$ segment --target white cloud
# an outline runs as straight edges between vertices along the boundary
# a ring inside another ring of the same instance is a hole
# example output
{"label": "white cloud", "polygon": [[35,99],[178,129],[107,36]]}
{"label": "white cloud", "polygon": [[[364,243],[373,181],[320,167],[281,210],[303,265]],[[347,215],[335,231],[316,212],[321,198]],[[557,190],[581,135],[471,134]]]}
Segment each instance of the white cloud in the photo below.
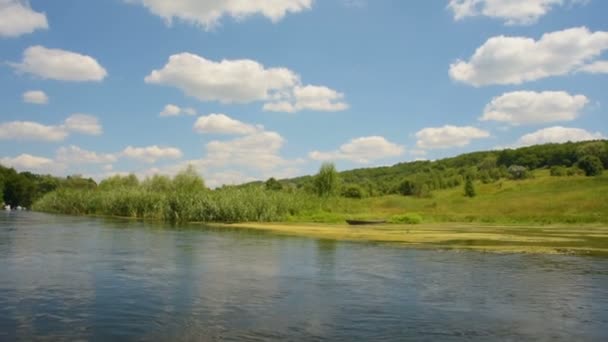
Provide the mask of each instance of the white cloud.
{"label": "white cloud", "polygon": [[347,143],[341,146],[336,151],[326,152],[314,151],[309,153],[309,158],[320,161],[341,159],[348,160],[358,163],[366,164],[372,161],[392,157],[396,157],[402,155],[404,151],[403,146],[390,142],[383,137],[379,136],[370,136],[353,139]]}
{"label": "white cloud", "polygon": [[14,158],[6,157],[0,158],[0,164],[6,166],[14,168],[20,171],[31,171],[49,173],[54,173],[62,171],[65,167],[65,166],[50,159],[42,157],[30,155],[31,154],[22,154]]}
{"label": "white cloud", "polygon": [[107,72],[93,57],[77,53],[59,49],[49,49],[42,46],[33,46],[28,48],[24,52],[24,57],[21,63],[9,63],[19,72],[28,73],[39,77],[43,79],[49,79],[67,81],[101,81],[107,76]]}
{"label": "white cloud", "polygon": [[[171,86],[176,87],[188,95],[203,101],[218,101],[222,103],[248,103],[256,101],[266,101],[264,109],[268,111],[274,111],[293,112],[301,110],[330,111],[338,111],[348,109],[348,104],[344,102],[344,94],[324,86],[302,85],[298,74],[286,68],[267,68],[254,60],[223,60],[219,62],[212,61],[191,53],[181,53],[170,56],[168,62],[162,69],[154,70],[145,78],[145,83]],[[176,108],[170,108],[168,114],[175,112]]]}
{"label": "white cloud", "polygon": [[608,73],[608,61],[607,61],[601,60],[603,61],[597,61],[593,63],[584,66],[579,69],[579,71],[581,71],[594,74],[601,73]]}
{"label": "white cloud", "polygon": [[325,86],[318,86],[309,85],[305,86],[294,86],[292,100],[294,104],[284,100],[282,101],[266,103],[264,106],[264,110],[268,111],[285,112],[291,113],[303,110],[324,111],[330,112],[337,111],[342,111],[348,109],[348,104],[342,100],[344,100],[344,94],[338,92]]}
{"label": "white cloud", "polygon": [[451,78],[457,81],[476,86],[480,86],[492,84],[520,84],[527,81],[532,81],[552,76],[564,75],[584,67],[608,48],[608,32],[599,31],[591,33],[586,27],[578,27],[544,34],[539,40],[523,37],[514,37],[498,36],[488,39],[482,46],[477,49],[469,61],[459,60],[450,65],[449,73]]}
{"label": "white cloud", "polygon": [[70,133],[74,132],[91,135],[98,135],[102,133],[102,128],[97,119],[93,116],[82,114],[74,114],[69,117],[60,125],[46,125],[35,122],[27,121],[16,121],[0,123],[0,139],[5,140],[17,140],[25,141],[29,140],[36,141],[61,141],[68,137]]}
{"label": "white cloud", "polygon": [[252,177],[241,172],[233,170],[225,170],[227,171],[216,172],[205,175],[205,184],[211,188],[215,188],[224,185],[235,185],[244,183],[251,182],[258,180],[254,177]]}
{"label": "white cloud", "polygon": [[12,140],[25,141],[29,140],[38,141],[59,141],[63,140],[68,136],[68,132],[61,126],[56,126],[44,125],[36,122],[24,121],[12,121],[14,122],[0,123],[0,139],[5,140]]}
{"label": "white cloud", "polygon": [[518,140],[517,145],[520,146],[525,146],[548,143],[562,143],[570,141],[572,142],[581,141],[601,139],[607,138],[599,132],[594,133],[578,128],[569,128],[558,126],[545,128],[523,136]]}
{"label": "white cloud", "polygon": [[49,100],[48,97],[45,92],[38,90],[30,90],[32,91],[27,91],[23,93],[22,98],[23,96],[23,101],[27,103],[38,104],[47,104]]}
{"label": "white cloud", "polygon": [[527,25],[535,23],[538,19],[546,14],[556,6],[560,6],[566,3],[574,3],[581,2],[581,0],[450,0],[447,7],[454,12],[454,20],[460,20],[469,17],[482,15],[493,18],[504,20],[506,25]]}
{"label": "white cloud", "polygon": [[472,140],[477,139],[486,138],[490,136],[489,132],[470,126],[458,126],[446,125],[442,127],[424,128],[416,133],[417,143],[417,147],[425,149],[434,149],[443,148],[460,147],[468,145]]}
{"label": "white cloud", "polygon": [[160,147],[156,145],[145,147],[135,147],[129,146],[122,151],[121,156],[141,161],[148,163],[153,163],[161,159],[177,159],[181,158],[183,154],[179,149],[172,147]]}
{"label": "white cloud", "polygon": [[182,114],[189,115],[191,116],[196,115],[196,110],[192,108],[182,108],[176,105],[172,104],[167,104],[162,111],[159,116],[163,117],[178,116]]}
{"label": "white cloud", "polygon": [[575,119],[579,116],[582,109],[588,104],[589,100],[583,95],[572,95],[563,91],[546,91],[542,92],[526,91],[516,91],[507,93],[495,98],[485,107],[483,116],[479,120],[486,121],[493,121],[506,122],[512,125],[546,123],[560,121],[571,121]]}
{"label": "white cloud", "polygon": [[48,29],[48,22],[45,14],[32,10],[28,1],[22,0],[0,0],[0,37],[16,37],[25,34],[31,33],[38,29]]}
{"label": "white cloud", "polygon": [[224,166],[233,165],[261,170],[271,170],[280,165],[285,165],[287,162],[278,153],[286,141],[277,132],[261,131],[252,134],[226,141],[221,141],[215,140],[207,143],[206,148],[207,154],[204,159],[209,166]]}
{"label": "white cloud", "polygon": [[174,86],[184,91],[187,95],[195,97],[202,101],[219,101],[223,103],[244,103],[267,99],[274,93],[291,88],[299,82],[298,75],[285,68],[266,68],[254,60],[223,60],[219,62],[210,61],[198,55],[187,53],[181,53],[170,56],[168,63],[161,70],[153,70],[145,79],[146,83]]}
{"label": "white cloud", "polygon": [[114,163],[117,159],[114,154],[109,154],[99,153],[91,151],[86,150],[74,145],[71,145],[67,147],[62,147],[58,149],[56,153],[56,157],[57,161],[64,163],[71,164],[101,164]]}
{"label": "white cloud", "polygon": [[195,131],[200,133],[223,134],[231,134],[242,135],[251,134],[263,130],[263,127],[257,127],[231,118],[224,114],[214,114],[216,113],[206,116],[202,116],[198,118],[194,126]]}
{"label": "white cloud", "polygon": [[314,0],[232,0],[228,1],[222,0],[183,0],[177,1],[155,0],[126,0],[129,2],[140,3],[154,14],[161,17],[170,25],[173,19],[177,18],[185,22],[200,26],[207,30],[211,29],[218,24],[223,17],[229,16],[234,18],[240,20],[253,15],[261,15],[268,18],[274,22],[281,20],[288,13],[297,13],[311,8]]}
{"label": "white cloud", "polygon": [[90,135],[98,135],[102,134],[103,130],[101,125],[96,117],[90,115],[84,114],[73,114],[65,120],[64,127],[69,131]]}

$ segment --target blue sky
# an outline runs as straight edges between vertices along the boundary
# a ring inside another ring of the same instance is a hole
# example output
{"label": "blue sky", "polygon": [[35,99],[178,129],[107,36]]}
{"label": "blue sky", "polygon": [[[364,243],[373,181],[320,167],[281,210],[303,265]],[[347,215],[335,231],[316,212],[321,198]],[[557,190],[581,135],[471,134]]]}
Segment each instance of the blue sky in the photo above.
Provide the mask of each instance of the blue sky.
{"label": "blue sky", "polygon": [[118,173],[134,173],[141,177],[157,173],[173,174],[188,164],[196,166],[210,185],[314,173],[323,161],[334,161],[339,169],[386,165],[418,159],[437,159],[470,151],[607,137],[608,75],[608,2],[597,0],[454,0],[450,1],[264,0],[184,0],[178,4],[168,0],[48,1],[0,0],[0,152],[0,163],[23,170],[60,175],[81,174],[99,179]]}

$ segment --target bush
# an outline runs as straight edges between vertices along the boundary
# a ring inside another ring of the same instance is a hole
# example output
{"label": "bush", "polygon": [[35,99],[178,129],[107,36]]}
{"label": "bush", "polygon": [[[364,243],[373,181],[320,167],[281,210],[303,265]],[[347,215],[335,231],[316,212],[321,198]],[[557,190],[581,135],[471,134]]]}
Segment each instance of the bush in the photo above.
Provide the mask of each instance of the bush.
{"label": "bush", "polygon": [[472,197],[471,198],[476,196],[476,192],[474,187],[473,182],[470,178],[468,178],[465,183],[464,192],[465,196],[470,197]]}
{"label": "bush", "polygon": [[360,186],[356,185],[350,185],[346,187],[345,187],[342,192],[342,196],[349,198],[353,198],[360,199],[364,197],[364,192],[362,188]]}
{"label": "bush", "polygon": [[520,165],[511,165],[507,170],[509,174],[511,179],[518,180],[529,178],[530,176],[528,169],[528,168],[525,167]]}
{"label": "bush", "polygon": [[550,170],[550,175],[553,176],[560,177],[569,175],[568,174],[568,170],[566,167],[562,166],[552,166]]}
{"label": "bush", "polygon": [[407,214],[399,215],[395,215],[391,217],[390,222],[390,223],[409,224],[418,224],[422,223],[422,218],[419,214],[415,213],[405,213]]}
{"label": "bush", "polygon": [[603,165],[601,161],[597,156],[588,155],[581,158],[577,163],[578,167],[584,171],[586,176],[596,176],[601,175],[603,169]]}

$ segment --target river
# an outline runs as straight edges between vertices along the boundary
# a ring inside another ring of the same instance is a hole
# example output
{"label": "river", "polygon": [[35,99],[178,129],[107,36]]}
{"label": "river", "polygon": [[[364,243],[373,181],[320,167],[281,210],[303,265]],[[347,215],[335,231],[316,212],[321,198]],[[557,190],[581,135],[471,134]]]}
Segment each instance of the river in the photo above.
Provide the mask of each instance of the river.
{"label": "river", "polygon": [[170,226],[166,224],[93,218],[57,216],[28,212],[2,212],[0,216],[0,340],[87,340],[100,341],[141,340],[247,341],[326,340],[339,341],[424,340],[565,340],[608,341],[608,258],[549,255],[498,254],[470,252],[420,250],[380,244],[339,242],[280,236],[258,231],[214,228],[197,225]]}

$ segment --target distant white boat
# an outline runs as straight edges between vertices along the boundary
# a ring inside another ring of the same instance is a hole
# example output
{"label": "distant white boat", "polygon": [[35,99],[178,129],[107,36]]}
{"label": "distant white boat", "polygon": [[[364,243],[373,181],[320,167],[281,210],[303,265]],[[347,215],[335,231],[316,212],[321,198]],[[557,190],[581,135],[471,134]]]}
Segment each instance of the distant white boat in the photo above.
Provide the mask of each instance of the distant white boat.
{"label": "distant white boat", "polygon": [[11,209],[10,205],[5,205],[4,208],[4,210],[8,211],[12,210]]}
{"label": "distant white boat", "polygon": [[16,209],[20,211],[24,209],[23,207],[19,206],[17,206]]}

